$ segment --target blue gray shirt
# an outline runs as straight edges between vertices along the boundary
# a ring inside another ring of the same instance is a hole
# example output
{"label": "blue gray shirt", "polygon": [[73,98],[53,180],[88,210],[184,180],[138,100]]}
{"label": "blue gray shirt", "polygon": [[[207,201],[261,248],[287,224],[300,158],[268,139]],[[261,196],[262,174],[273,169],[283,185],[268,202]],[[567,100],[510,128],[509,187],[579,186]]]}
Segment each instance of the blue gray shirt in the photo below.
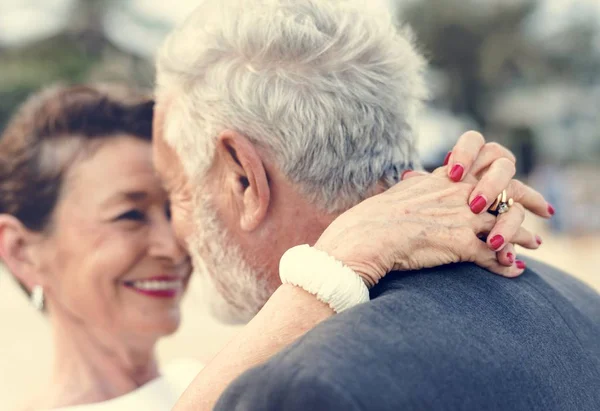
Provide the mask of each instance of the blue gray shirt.
{"label": "blue gray shirt", "polygon": [[230,385],[215,407],[217,411],[270,410],[421,410],[600,411],[600,295],[573,278],[536,261],[528,261],[529,269],[518,279],[501,278],[471,264],[453,265],[415,272],[390,274],[372,291],[372,301],[340,314],[321,324],[298,341],[266,363],[247,372]]}

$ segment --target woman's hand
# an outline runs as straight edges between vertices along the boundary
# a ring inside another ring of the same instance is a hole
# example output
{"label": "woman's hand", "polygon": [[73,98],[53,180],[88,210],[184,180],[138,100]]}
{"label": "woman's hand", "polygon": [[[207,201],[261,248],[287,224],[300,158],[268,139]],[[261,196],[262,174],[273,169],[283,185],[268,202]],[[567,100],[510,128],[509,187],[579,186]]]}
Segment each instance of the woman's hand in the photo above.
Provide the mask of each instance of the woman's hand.
{"label": "woman's hand", "polygon": [[447,155],[444,164],[447,168],[447,173],[450,179],[456,182],[462,181],[470,176],[475,177],[478,181],[469,198],[469,206],[474,213],[478,214],[488,209],[500,192],[505,189],[511,190],[514,199],[526,209],[543,218],[549,218],[554,215],[555,209],[543,197],[540,193],[519,181],[513,179],[516,172],[515,164],[516,160],[512,152],[496,142],[486,143],[485,139],[479,132],[469,131],[461,136],[452,150]]}
{"label": "woman's hand", "polygon": [[[547,202],[541,194],[519,181],[513,179],[515,172],[515,156],[506,148],[497,143],[487,143],[481,133],[470,131],[461,136],[453,148],[446,157],[444,164],[449,177],[454,181],[464,181],[475,182],[476,186],[470,196],[468,202],[472,212],[478,214],[485,212],[498,195],[506,188],[509,197],[514,198],[515,204],[508,213],[499,215],[497,224],[487,237],[488,246],[493,250],[498,251],[497,257],[499,262],[509,267],[515,263],[515,250],[513,245],[505,239],[514,237],[519,230],[525,218],[525,209],[543,218],[549,218],[554,215],[555,211],[553,206]],[[542,239],[538,236],[529,239],[541,245]],[[524,262],[516,261],[517,265],[524,266]],[[405,177],[412,177],[412,173]]]}
{"label": "woman's hand", "polygon": [[491,232],[497,219],[489,213],[475,215],[465,204],[475,185],[467,182],[454,183],[446,177],[444,169],[438,169],[433,174],[419,175],[401,182],[382,194],[369,198],[341,215],[325,230],[314,247],[324,251],[341,261],[360,275],[369,287],[373,286],[390,271],[401,270],[414,270],[459,262],[473,262],[495,273],[509,277],[517,276],[524,271],[514,266],[507,267],[498,263],[495,253],[478,237]]}
{"label": "woman's hand", "polygon": [[[503,174],[514,175],[514,163],[508,164],[504,159],[507,155],[514,159],[507,149],[497,150],[498,146],[473,143],[479,133],[466,133],[456,146],[463,149],[478,145],[479,155],[483,158],[462,159],[463,171],[458,179],[455,174],[451,181],[446,177],[449,172],[447,167],[440,168],[432,174],[410,173],[403,176],[403,181],[386,192],[366,200],[343,214],[331,224],[314,246],[325,251],[342,261],[360,275],[370,287],[376,284],[387,272],[395,270],[413,270],[457,262],[473,262],[495,273],[509,277],[520,275],[524,270],[524,263],[515,264],[512,243],[531,249],[537,248],[541,243],[540,239],[521,227],[524,217],[525,207],[539,212],[541,204],[547,205],[543,197],[530,188],[518,182],[509,181],[503,188],[499,183],[505,178]],[[511,210],[498,218],[481,210],[476,213],[466,205],[473,202],[468,200],[482,190],[499,190],[492,195],[494,199],[507,186],[508,196],[526,205],[516,203]],[[488,246],[479,238],[488,237]],[[542,216],[549,217],[548,207],[544,207],[546,211]]]}

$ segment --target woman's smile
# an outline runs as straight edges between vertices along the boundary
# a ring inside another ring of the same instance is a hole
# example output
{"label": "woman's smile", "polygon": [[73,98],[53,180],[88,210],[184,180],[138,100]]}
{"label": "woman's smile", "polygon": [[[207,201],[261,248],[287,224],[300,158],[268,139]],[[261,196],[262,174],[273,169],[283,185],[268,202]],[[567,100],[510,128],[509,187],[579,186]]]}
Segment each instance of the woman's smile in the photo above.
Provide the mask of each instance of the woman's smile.
{"label": "woman's smile", "polygon": [[164,275],[135,280],[122,281],[124,286],[140,294],[157,298],[174,298],[182,295],[186,288],[189,279],[189,275],[184,277],[170,276]]}

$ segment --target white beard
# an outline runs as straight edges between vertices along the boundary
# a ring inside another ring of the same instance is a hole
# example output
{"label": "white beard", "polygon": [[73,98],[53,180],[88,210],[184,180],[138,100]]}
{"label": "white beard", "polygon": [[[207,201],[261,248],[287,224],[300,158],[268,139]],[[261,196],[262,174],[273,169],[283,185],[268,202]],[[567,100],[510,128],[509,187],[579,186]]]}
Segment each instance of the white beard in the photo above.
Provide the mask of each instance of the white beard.
{"label": "white beard", "polygon": [[193,233],[188,239],[189,249],[195,272],[199,273],[203,281],[203,294],[210,308],[212,314],[221,321],[229,323],[245,323],[251,320],[267,301],[271,294],[264,274],[252,268],[243,257],[239,246],[234,243],[219,220],[209,197],[205,195],[195,195],[193,210]]}

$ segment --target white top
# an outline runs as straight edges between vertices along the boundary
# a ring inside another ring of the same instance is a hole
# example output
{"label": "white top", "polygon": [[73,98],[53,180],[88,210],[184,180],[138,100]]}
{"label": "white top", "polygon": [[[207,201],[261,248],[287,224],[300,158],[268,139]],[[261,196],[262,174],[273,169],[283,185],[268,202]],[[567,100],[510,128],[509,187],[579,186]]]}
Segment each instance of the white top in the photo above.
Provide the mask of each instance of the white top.
{"label": "white top", "polygon": [[170,411],[188,386],[203,367],[201,363],[195,360],[189,359],[173,361],[164,368],[161,377],[151,381],[139,388],[127,394],[107,401],[77,406],[58,408],[49,411],[130,411],[134,410],[155,411]]}

